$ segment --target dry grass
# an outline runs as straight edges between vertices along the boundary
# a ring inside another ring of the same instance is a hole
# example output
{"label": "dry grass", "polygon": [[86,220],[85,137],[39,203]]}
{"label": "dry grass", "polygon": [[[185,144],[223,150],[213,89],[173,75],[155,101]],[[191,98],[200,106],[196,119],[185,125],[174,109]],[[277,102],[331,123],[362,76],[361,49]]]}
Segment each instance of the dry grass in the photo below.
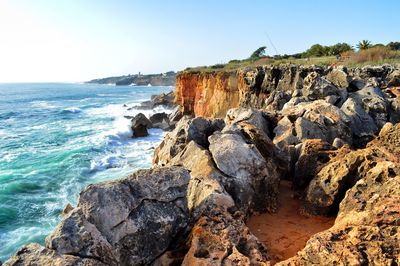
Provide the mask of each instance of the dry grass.
{"label": "dry grass", "polygon": [[400,51],[395,51],[385,47],[376,47],[365,50],[362,50],[358,52],[347,52],[342,54],[342,58],[338,60],[333,56],[302,58],[274,59],[265,57],[257,60],[252,60],[248,59],[242,60],[232,60],[226,64],[218,64],[210,66],[204,66],[184,69],[188,72],[202,72],[235,71],[242,68],[249,67],[255,67],[268,64],[276,65],[285,64],[310,65],[345,65],[349,67],[361,67],[367,65],[396,64],[400,64]]}

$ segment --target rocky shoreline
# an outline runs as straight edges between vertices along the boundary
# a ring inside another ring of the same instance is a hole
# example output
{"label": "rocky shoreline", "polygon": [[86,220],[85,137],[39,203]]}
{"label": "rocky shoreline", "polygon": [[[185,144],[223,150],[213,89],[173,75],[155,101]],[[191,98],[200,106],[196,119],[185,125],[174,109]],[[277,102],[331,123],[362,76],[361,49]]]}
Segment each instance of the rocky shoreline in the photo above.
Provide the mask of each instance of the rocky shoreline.
{"label": "rocky shoreline", "polygon": [[278,201],[281,181],[289,182],[300,203],[302,215],[330,216],[336,219],[333,226],[312,236],[295,256],[275,265],[399,265],[400,258],[400,69],[389,65],[351,69],[339,67],[298,66],[294,65],[268,66],[228,73],[181,73],[177,75],[175,98],[180,107],[170,116],[159,115],[151,119],[140,117],[131,118],[133,131],[140,136],[151,125],[161,123],[160,127],[171,130],[154,152],[153,169],[141,170],[121,179],[89,186],[80,193],[77,206],[65,211],[62,221],[46,239],[46,245],[30,244],[22,248],[3,265],[271,265],[271,247],[266,246],[251,232],[246,223],[251,215],[266,212],[275,213],[285,202]]}

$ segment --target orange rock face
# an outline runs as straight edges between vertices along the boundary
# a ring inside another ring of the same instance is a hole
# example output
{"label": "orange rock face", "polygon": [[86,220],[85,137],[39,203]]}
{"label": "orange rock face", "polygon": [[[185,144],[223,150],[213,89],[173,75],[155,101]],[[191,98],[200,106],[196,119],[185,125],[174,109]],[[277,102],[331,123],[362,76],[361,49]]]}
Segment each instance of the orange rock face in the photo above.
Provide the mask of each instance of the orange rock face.
{"label": "orange rock face", "polygon": [[243,79],[240,78],[236,72],[189,73],[183,72],[176,77],[176,92],[175,101],[183,107],[185,114],[193,114],[197,116],[210,117],[224,117],[227,111],[231,108],[238,107],[244,90],[248,87],[244,83]]}

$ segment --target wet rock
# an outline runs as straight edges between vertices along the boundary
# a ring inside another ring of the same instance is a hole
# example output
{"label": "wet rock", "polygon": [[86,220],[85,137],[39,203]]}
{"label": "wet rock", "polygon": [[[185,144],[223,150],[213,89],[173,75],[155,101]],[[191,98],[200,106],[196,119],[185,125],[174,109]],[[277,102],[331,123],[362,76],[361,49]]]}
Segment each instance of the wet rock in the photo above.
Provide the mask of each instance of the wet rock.
{"label": "wet rock", "polygon": [[188,143],[192,140],[198,144],[204,147],[208,147],[209,143],[207,138],[216,130],[221,130],[224,125],[222,120],[218,119],[213,120],[200,117],[198,117],[191,119],[188,117],[183,117],[177,124],[174,130],[166,135],[164,139],[158,147],[156,148],[153,160],[153,163],[157,165],[167,165],[170,160],[183,150]]}
{"label": "wet rock", "polygon": [[131,121],[131,126],[133,133],[133,137],[142,137],[147,136],[149,135],[147,129],[152,127],[152,123],[151,122],[144,114],[140,113],[134,117]]}
{"label": "wet rock", "polygon": [[71,204],[69,203],[67,203],[62,212],[63,217],[64,216],[66,215],[73,210],[73,208]]}
{"label": "wet rock", "polygon": [[172,91],[165,94],[166,93],[162,93],[159,95],[153,95],[151,96],[151,100],[153,104],[153,106],[152,108],[162,105],[170,108],[175,106],[174,101],[174,92]]}
{"label": "wet rock", "polygon": [[210,145],[209,149],[218,168],[222,172],[230,178],[230,186],[226,188],[235,201],[237,206],[245,213],[252,211],[263,211],[267,210],[272,212],[276,210],[278,188],[279,184],[279,175],[277,171],[277,166],[272,157],[267,161],[253,144],[248,145],[241,135],[227,133],[223,134],[217,132],[209,137]]}
{"label": "wet rock", "polygon": [[183,113],[180,106],[176,106],[173,111],[169,114],[168,118],[170,122],[171,126],[175,126],[176,123],[183,117]]}
{"label": "wet rock", "polygon": [[106,264],[92,258],[81,258],[77,256],[65,254],[60,254],[53,250],[41,246],[38,244],[34,243],[25,246],[16,252],[17,253],[2,265],[5,266],[20,266],[43,265],[66,266],[76,266],[80,265],[91,266],[105,266]]}
{"label": "wet rock", "polygon": [[139,106],[137,106],[127,109],[129,110],[136,109],[141,110],[145,110],[152,109],[158,106],[163,106],[168,108],[172,108],[175,107],[174,98],[175,97],[173,91],[166,93],[162,93],[158,95],[153,95],[151,96],[151,100],[147,101],[141,102]]}
{"label": "wet rock", "polygon": [[123,179],[88,186],[80,195],[77,207],[68,215],[46,239],[46,246],[62,254],[72,254],[85,258],[89,257],[110,265],[130,265],[149,264],[166,250],[178,235],[185,231],[188,224],[188,212],[186,200],[186,192],[190,176],[186,169],[176,167],[140,170]]}
{"label": "wet rock", "polygon": [[149,119],[151,123],[153,128],[159,128],[165,130],[169,130],[170,128],[169,118],[167,114],[164,112],[162,113],[156,113],[151,116],[150,117]]}

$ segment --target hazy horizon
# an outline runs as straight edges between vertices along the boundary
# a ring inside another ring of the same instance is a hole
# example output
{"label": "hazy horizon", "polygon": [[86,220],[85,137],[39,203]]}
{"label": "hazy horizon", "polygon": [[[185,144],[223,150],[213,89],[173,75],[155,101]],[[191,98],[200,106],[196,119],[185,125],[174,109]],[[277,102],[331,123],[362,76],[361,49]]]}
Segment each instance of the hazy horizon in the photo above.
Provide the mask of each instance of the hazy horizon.
{"label": "hazy horizon", "polygon": [[2,0],[0,6],[0,82],[80,82],[103,77],[142,73],[158,73],[181,70],[187,67],[225,63],[232,59],[242,59],[248,57],[252,51],[261,46],[267,46],[267,55],[297,53],[305,50],[313,44],[318,43],[328,45],[346,41],[354,46],[360,39],[367,39],[374,43],[386,43],[396,40],[400,34],[396,19],[400,3],[395,1],[338,1],[332,2],[313,1],[301,2],[290,0],[276,2],[268,1],[210,1],[192,2],[170,1],[26,1],[10,1]]}

